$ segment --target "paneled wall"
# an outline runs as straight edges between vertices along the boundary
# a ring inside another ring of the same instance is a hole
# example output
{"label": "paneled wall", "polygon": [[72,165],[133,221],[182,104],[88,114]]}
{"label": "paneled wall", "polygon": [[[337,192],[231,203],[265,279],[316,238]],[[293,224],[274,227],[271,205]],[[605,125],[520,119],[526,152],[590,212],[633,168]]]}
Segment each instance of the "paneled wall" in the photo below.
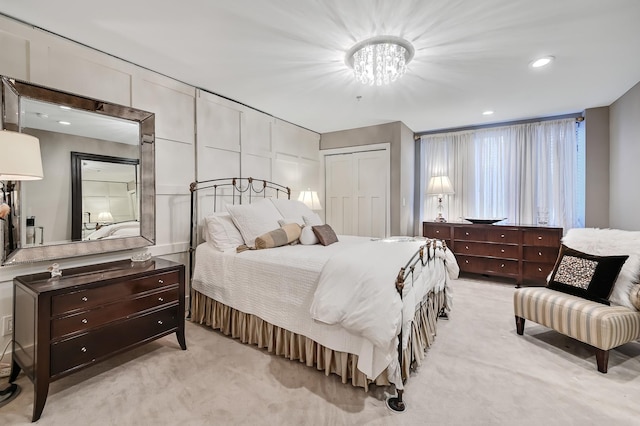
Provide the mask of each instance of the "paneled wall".
{"label": "paneled wall", "polygon": [[[300,191],[307,188],[318,189],[320,180],[319,143],[320,135],[245,106],[202,90],[198,90],[196,98],[197,124],[197,162],[196,173],[198,181],[236,176],[251,177],[273,181],[290,187],[292,191],[292,198],[297,198]],[[213,212],[213,204],[209,194],[201,194],[199,216],[202,217]],[[220,210],[224,207],[218,204],[216,209]]]}
{"label": "paneled wall", "polygon": [[[155,255],[186,263],[189,237],[190,183],[195,180],[243,175],[273,180],[291,186],[296,197],[298,191],[307,187],[317,187],[320,180],[319,156],[319,135],[245,106],[67,40],[0,16],[0,74],[58,89],[137,108],[155,113],[156,133],[156,245],[148,249]],[[0,267],[0,318],[12,312],[12,280],[14,276],[45,270],[51,261],[33,264]],[[116,252],[99,256],[58,260],[63,268],[126,258],[132,253]],[[0,346],[4,347],[10,336],[0,336]]]}

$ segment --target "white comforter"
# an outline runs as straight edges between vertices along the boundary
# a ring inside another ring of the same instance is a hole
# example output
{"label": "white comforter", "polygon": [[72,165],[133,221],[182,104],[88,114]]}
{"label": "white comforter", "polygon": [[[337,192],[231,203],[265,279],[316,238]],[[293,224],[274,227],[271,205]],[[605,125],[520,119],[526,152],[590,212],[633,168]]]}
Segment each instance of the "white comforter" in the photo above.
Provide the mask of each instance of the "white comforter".
{"label": "white comforter", "polygon": [[329,259],[322,270],[310,310],[312,317],[317,320],[329,324],[338,324],[353,333],[362,336],[377,347],[387,348],[399,331],[402,317],[402,301],[399,294],[393,285],[400,270],[420,247],[421,243],[417,241],[386,242],[379,240],[365,243],[356,250],[339,252]]}
{"label": "white comforter", "polygon": [[[368,245],[385,245],[398,247],[409,252],[420,245],[415,242],[397,242],[393,243],[373,242],[368,238],[361,237],[339,236],[339,242],[326,247],[320,245],[306,246],[302,245],[288,246],[265,250],[253,250],[240,253],[219,252],[208,243],[202,244],[196,249],[196,263],[192,283],[194,289],[211,298],[243,312],[255,315],[275,325],[305,336],[331,349],[358,355],[358,369],[372,379],[378,376],[397,356],[393,338],[388,340],[388,346],[375,346],[369,338],[350,330],[340,323],[331,324],[314,320],[309,313],[323,271],[330,259],[345,256],[361,257],[368,250],[363,248]],[[403,295],[406,326],[410,325],[415,307],[429,290],[442,291],[449,277],[454,278],[458,275],[446,274],[444,263],[431,261],[425,274],[412,285],[407,286]],[[395,279],[401,267],[405,265],[412,253],[405,256],[398,253],[396,257],[400,262],[388,267],[394,271],[390,279],[380,281],[382,294],[399,299],[394,286]],[[398,329],[399,319],[384,326],[387,334]],[[451,253],[451,262],[458,268]],[[384,261],[371,263],[397,263]],[[396,299],[393,306],[400,306]],[[373,339],[382,341],[387,337]],[[373,271],[364,271],[368,275]]]}

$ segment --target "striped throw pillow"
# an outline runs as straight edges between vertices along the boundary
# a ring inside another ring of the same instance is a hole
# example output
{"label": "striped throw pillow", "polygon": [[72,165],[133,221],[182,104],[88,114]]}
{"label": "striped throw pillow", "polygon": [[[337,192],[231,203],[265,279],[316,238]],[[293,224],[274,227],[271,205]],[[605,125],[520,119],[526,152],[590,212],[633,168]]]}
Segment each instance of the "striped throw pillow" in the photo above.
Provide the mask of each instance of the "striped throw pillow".
{"label": "striped throw pillow", "polygon": [[296,223],[289,223],[284,225],[280,228],[269,232],[260,236],[255,239],[255,249],[263,249],[279,247],[296,242],[299,238],[301,233],[301,226]]}

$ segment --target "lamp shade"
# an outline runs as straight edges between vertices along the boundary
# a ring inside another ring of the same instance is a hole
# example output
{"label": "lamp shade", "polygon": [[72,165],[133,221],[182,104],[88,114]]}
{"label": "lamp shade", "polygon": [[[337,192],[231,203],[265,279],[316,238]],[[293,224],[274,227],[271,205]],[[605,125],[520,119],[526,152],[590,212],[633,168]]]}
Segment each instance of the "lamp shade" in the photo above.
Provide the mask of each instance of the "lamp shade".
{"label": "lamp shade", "polygon": [[427,195],[434,195],[455,194],[453,188],[448,176],[432,176],[428,184],[427,191]]}
{"label": "lamp shade", "polygon": [[111,213],[107,211],[108,212],[100,212],[98,215],[97,222],[104,223],[109,223],[114,221],[113,217]]}
{"label": "lamp shade", "polygon": [[43,172],[39,141],[38,138],[22,133],[5,130],[0,131],[0,180],[37,180],[43,178]]}
{"label": "lamp shade", "polygon": [[302,202],[306,205],[312,210],[321,210],[322,208],[318,195],[316,191],[307,190],[305,191],[301,191],[299,195],[298,200]]}

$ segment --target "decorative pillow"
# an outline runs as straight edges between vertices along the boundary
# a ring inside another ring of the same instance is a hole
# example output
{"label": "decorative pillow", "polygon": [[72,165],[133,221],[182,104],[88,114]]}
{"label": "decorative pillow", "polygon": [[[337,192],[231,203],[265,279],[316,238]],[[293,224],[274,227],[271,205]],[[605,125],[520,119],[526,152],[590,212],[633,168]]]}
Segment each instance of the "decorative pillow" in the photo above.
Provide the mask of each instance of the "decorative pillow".
{"label": "decorative pillow", "polygon": [[319,241],[312,229],[312,226],[318,225],[322,225],[323,223],[321,219],[317,213],[313,213],[310,215],[304,215],[303,218],[305,226],[303,227],[300,239],[300,243],[304,245],[314,245],[319,243]]}
{"label": "decorative pillow", "polygon": [[314,212],[302,202],[297,200],[283,199],[271,198],[270,200],[283,217],[292,219],[300,225],[304,225],[303,216],[310,216],[314,214]]}
{"label": "decorative pillow", "polygon": [[284,225],[280,228],[269,232],[256,238],[255,241],[255,249],[264,249],[278,247],[293,243],[299,239],[302,227],[296,223],[290,223]]}
{"label": "decorative pillow", "polygon": [[242,235],[245,244],[249,247],[255,247],[255,238],[279,227],[278,220],[284,218],[269,200],[262,200],[251,204],[237,205],[228,205],[227,208],[231,216],[234,223]]}
{"label": "decorative pillow", "polygon": [[631,288],[630,297],[630,301],[633,306],[638,310],[640,310],[640,284],[634,284]]}
{"label": "decorative pillow", "polygon": [[630,291],[634,284],[639,282],[640,278],[640,231],[630,231],[615,229],[583,228],[573,228],[568,230],[561,242],[567,246],[580,251],[602,256],[623,255],[629,255],[619,274],[609,299],[610,303],[632,309],[636,309],[630,301]]}
{"label": "decorative pillow", "polygon": [[215,213],[205,218],[205,230],[206,240],[211,243],[220,251],[225,251],[230,249],[234,249],[244,243],[243,237],[238,229],[235,225],[229,213]]}
{"label": "decorative pillow", "polygon": [[322,225],[311,226],[313,232],[323,246],[326,246],[339,241],[333,229],[327,224]]}
{"label": "decorative pillow", "polygon": [[628,256],[598,256],[585,253],[569,248],[563,244],[562,246],[548,285],[549,288],[571,294],[601,303],[609,305],[610,303],[608,299],[610,295],[619,272]]}
{"label": "decorative pillow", "polygon": [[314,245],[319,243],[318,239],[315,235],[311,226],[309,226],[305,225],[302,229],[300,239],[299,237],[299,242],[303,245]]}

